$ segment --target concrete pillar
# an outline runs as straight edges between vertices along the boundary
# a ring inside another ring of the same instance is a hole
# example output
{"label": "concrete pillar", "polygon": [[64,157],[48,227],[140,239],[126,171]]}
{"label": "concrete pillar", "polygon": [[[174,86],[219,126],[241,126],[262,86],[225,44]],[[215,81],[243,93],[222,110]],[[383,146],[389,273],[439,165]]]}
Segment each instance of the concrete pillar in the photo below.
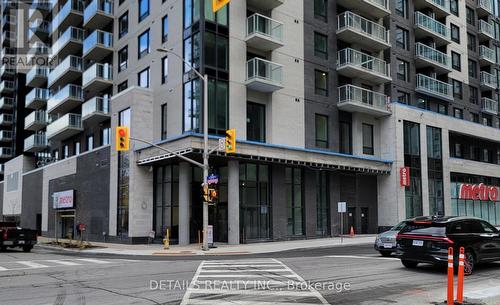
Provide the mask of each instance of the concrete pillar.
{"label": "concrete pillar", "polygon": [[421,160],[421,176],[422,198],[422,215],[430,215],[429,191],[428,170],[428,159],[427,136],[427,125],[423,124],[420,124],[420,146],[421,156],[420,154]]}
{"label": "concrete pillar", "polygon": [[229,161],[228,164],[228,243],[231,245],[236,245],[240,244],[240,209],[239,186],[239,161]]}
{"label": "concrete pillar", "polygon": [[453,215],[453,209],[451,199],[451,179],[450,162],[449,164],[450,156],[449,129],[442,129],[442,147],[443,169],[443,189],[444,205],[445,215]]}
{"label": "concrete pillar", "polygon": [[179,245],[189,245],[190,241],[190,214],[191,192],[191,168],[189,163],[184,162],[179,164]]}

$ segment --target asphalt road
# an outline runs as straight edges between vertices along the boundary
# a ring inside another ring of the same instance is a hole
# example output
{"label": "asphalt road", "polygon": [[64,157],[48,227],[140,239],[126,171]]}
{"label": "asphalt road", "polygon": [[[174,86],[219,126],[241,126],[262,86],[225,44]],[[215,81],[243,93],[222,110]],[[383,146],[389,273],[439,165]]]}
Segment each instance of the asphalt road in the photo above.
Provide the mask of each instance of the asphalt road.
{"label": "asphalt road", "polygon": [[[125,257],[70,254],[35,248],[31,254],[13,250],[0,253],[0,304],[5,305],[74,305],[94,304],[98,305],[113,304],[238,304],[242,305],[261,304],[403,304],[408,305],[433,304],[444,300],[446,291],[446,270],[423,266],[415,270],[405,269],[397,258],[381,258],[369,245],[290,251],[272,254],[246,256],[162,257]],[[466,293],[479,292],[487,287],[500,287],[500,263],[480,267],[473,276],[466,278]]]}

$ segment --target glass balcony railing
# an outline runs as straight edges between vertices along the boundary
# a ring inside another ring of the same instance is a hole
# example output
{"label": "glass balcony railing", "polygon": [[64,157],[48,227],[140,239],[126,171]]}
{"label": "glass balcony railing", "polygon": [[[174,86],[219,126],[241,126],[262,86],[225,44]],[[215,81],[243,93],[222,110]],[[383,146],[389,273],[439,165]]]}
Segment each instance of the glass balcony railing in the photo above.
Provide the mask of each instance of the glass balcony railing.
{"label": "glass balcony railing", "polygon": [[47,123],[47,116],[45,111],[41,110],[37,110],[30,113],[30,114],[25,117],[25,128],[28,128],[33,125],[43,125]]}
{"label": "glass balcony railing", "polygon": [[52,27],[51,25],[52,32],[56,31],[59,27],[62,22],[73,12],[77,12],[78,13],[83,14],[83,2],[78,0],[68,0],[64,5],[54,17],[52,21]]}
{"label": "glass balcony railing", "polygon": [[36,102],[39,102],[46,103],[49,97],[49,91],[48,89],[40,88],[35,88],[29,92],[26,96],[25,103],[25,107],[30,108],[27,106],[29,106]]}
{"label": "glass balcony railing", "polygon": [[6,74],[14,74],[16,73],[16,69],[8,66],[9,65],[3,65],[1,66],[0,67],[0,76]]}
{"label": "glass balcony railing", "polygon": [[96,114],[109,115],[109,99],[101,97],[95,97],[85,102],[82,106],[82,117],[85,118],[91,115]]}
{"label": "glass balcony railing", "polygon": [[493,1],[491,0],[478,0],[478,7],[490,13],[490,14],[494,14],[494,10]]}
{"label": "glass balcony railing", "polygon": [[42,19],[37,18],[32,22],[30,23],[30,27],[31,31],[36,32],[43,32],[47,33],[51,32],[50,27],[51,24],[47,21]]}
{"label": "glass balcony railing", "polygon": [[356,50],[348,48],[341,50],[337,52],[337,69],[347,65],[352,65],[367,71],[373,73],[379,74],[385,77],[390,77],[390,71],[389,66],[386,62],[382,60]]}
{"label": "glass balcony railing", "polygon": [[5,114],[0,114],[0,125],[5,125],[12,124],[13,120],[13,115],[3,113]]}
{"label": "glass balcony railing", "polygon": [[108,0],[94,0],[85,8],[84,13],[84,24],[88,22],[96,13],[99,13],[113,16],[113,2]]}
{"label": "glass balcony railing", "polygon": [[497,80],[496,75],[490,73],[485,71],[481,71],[480,74],[480,82],[482,86],[486,86],[491,88],[496,89],[497,85]]}
{"label": "glass balcony railing", "polygon": [[83,63],[82,62],[82,58],[71,55],[70,55],[58,65],[49,73],[48,80],[49,86],[51,85],[57,80],[68,70],[72,69],[78,72],[82,72]]}
{"label": "glass balcony railing", "polygon": [[419,42],[417,42],[415,46],[416,54],[417,57],[420,57],[429,61],[431,61],[437,64],[447,68],[451,68],[451,57],[446,54],[424,44]]}
{"label": "glass balcony railing", "polygon": [[446,25],[418,11],[416,12],[415,13],[415,24],[420,27],[425,29],[447,40],[450,40],[450,32]]}
{"label": "glass balcony railing", "polygon": [[75,85],[73,84],[69,84],[57,92],[52,95],[49,99],[47,103],[47,111],[49,111],[61,104],[64,101],[70,99],[72,100],[83,101],[83,90],[81,86]]}
{"label": "glass balcony railing", "polygon": [[262,80],[278,84],[282,84],[282,66],[278,64],[259,58],[254,58],[247,61],[247,81],[254,80]]}
{"label": "glass balcony railing", "polygon": [[372,21],[348,11],[338,15],[338,31],[346,29],[350,29],[354,31],[358,32],[371,38],[382,42],[389,45],[389,31],[384,27]]}
{"label": "glass balcony railing", "polygon": [[113,48],[113,34],[99,30],[96,30],[90,34],[83,42],[83,54],[85,54],[90,50],[95,47]]}
{"label": "glass balcony railing", "polygon": [[491,24],[483,20],[479,20],[479,33],[482,34],[483,34],[492,38],[495,38],[495,33],[494,26]]}
{"label": "glass balcony railing", "polygon": [[35,10],[47,10],[45,11],[52,9],[56,0],[34,0],[31,5],[30,9]]}
{"label": "glass balcony railing", "polygon": [[496,55],[494,50],[487,47],[483,45],[481,45],[480,48],[480,59],[483,59],[488,61],[492,63],[496,63]]}
{"label": "glass balcony railing", "polygon": [[247,36],[255,34],[259,34],[270,38],[271,39],[281,42],[283,41],[283,24],[275,20],[260,14],[254,14],[247,18]]}
{"label": "glass balcony railing", "polygon": [[39,147],[42,148],[42,147],[46,147],[48,144],[47,138],[45,133],[41,133],[39,134],[34,134],[30,136],[24,140],[24,149],[27,150]]}
{"label": "glass balcony railing", "polygon": [[368,2],[385,10],[389,10],[389,1],[387,0],[366,0],[366,2]]}
{"label": "glass balcony railing", "polygon": [[26,82],[29,83],[36,77],[45,77],[45,79],[48,75],[48,69],[47,67],[35,66],[27,73],[26,78]]}
{"label": "glass balcony railing", "polygon": [[499,111],[498,106],[498,102],[492,99],[483,97],[481,100],[481,103],[482,111],[485,112],[497,115]]}
{"label": "glass balcony railing", "polygon": [[12,91],[15,90],[15,83],[14,81],[10,81],[4,80],[0,82],[0,92],[8,91]]}
{"label": "glass balcony railing", "polygon": [[388,99],[386,95],[369,90],[359,87],[351,85],[345,85],[338,88],[339,99],[338,102],[339,104],[348,103],[354,103],[371,107],[384,111],[387,111],[387,106],[386,106]]}
{"label": "glass balcony railing", "polygon": [[0,98],[0,109],[9,109],[13,107],[14,103],[14,98],[8,97],[4,97]]}
{"label": "glass balcony railing", "polygon": [[81,115],[78,114],[68,113],[53,122],[47,126],[46,131],[47,139],[50,139],[65,130],[70,129],[75,129],[82,130],[82,124]]}
{"label": "glass balcony railing", "polygon": [[443,97],[449,99],[453,97],[452,92],[452,86],[447,83],[422,74],[417,74],[417,90],[418,90]]}
{"label": "glass balcony railing", "polygon": [[3,141],[7,141],[12,139],[12,131],[5,130],[1,130],[3,131],[0,131],[0,140]]}
{"label": "glass balcony railing", "polygon": [[104,80],[109,81],[107,80],[112,80],[112,66],[108,64],[103,64],[97,63],[93,65],[83,73],[82,80],[82,84],[84,88],[87,85],[92,81],[96,79]]}
{"label": "glass balcony railing", "polygon": [[10,148],[5,147],[1,147],[0,150],[0,157],[6,158],[7,157],[11,157],[12,155],[12,149]]}
{"label": "glass balcony railing", "polygon": [[450,4],[449,0],[426,0],[432,3],[434,5],[440,8],[445,11],[449,12],[450,10]]}
{"label": "glass balcony railing", "polygon": [[52,46],[52,54],[53,56],[57,55],[62,48],[70,41],[74,41],[78,43],[83,43],[84,34],[84,30],[79,28],[73,27],[69,27],[57,40]]}

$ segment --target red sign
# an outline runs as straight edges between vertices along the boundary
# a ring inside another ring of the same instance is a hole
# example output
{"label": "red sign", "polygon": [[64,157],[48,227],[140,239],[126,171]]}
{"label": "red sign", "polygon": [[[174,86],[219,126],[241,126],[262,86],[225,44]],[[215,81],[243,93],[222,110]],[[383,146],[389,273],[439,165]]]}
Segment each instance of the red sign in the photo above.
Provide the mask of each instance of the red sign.
{"label": "red sign", "polygon": [[410,168],[408,167],[402,167],[400,170],[400,186],[405,187],[410,186]]}
{"label": "red sign", "polygon": [[78,224],[78,230],[81,231],[85,231],[86,229],[86,225],[82,223],[80,224]]}
{"label": "red sign", "polygon": [[498,201],[499,193],[498,187],[491,186],[487,186],[482,183],[477,185],[465,184],[459,184],[459,199],[471,200],[494,201]]}

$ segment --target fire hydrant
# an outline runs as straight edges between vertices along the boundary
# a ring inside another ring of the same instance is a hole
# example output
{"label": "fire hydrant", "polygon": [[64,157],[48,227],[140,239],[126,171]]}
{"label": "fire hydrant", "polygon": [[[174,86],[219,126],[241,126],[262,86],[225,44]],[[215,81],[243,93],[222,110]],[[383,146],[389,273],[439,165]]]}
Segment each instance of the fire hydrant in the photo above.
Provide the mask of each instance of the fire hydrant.
{"label": "fire hydrant", "polygon": [[164,249],[169,249],[170,242],[169,237],[169,229],[167,229],[166,232],[165,238],[163,239]]}

